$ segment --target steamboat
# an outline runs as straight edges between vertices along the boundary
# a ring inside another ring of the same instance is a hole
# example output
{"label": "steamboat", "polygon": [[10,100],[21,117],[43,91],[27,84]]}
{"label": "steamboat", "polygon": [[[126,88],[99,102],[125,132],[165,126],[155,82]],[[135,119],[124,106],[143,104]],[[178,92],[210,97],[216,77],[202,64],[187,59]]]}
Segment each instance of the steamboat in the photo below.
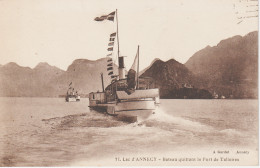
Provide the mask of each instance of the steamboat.
{"label": "steamboat", "polygon": [[76,90],[75,92],[75,90],[72,86],[71,88],[72,81],[69,85],[69,87],[66,94],[65,101],[68,102],[76,102],[80,101],[80,96]]}
{"label": "steamboat", "polygon": [[[96,17],[94,21],[102,21],[107,20],[114,21],[115,16],[116,18],[117,28],[115,32],[110,35],[109,45],[108,51],[110,51],[107,57],[107,66],[108,74],[111,78],[111,82],[105,89],[104,86],[103,74],[101,73],[102,92],[93,92],[89,93],[89,107],[94,110],[106,112],[107,114],[119,117],[132,117],[136,120],[142,120],[146,119],[156,112],[155,110],[159,103],[159,89],[154,87],[155,86],[151,78],[143,78],[139,77],[139,46],[132,66],[126,76],[126,72],[124,62],[124,56],[120,56],[119,46],[118,25],[118,21],[117,10],[108,15],[104,15],[100,17]],[[114,43],[117,42],[118,73],[116,76],[113,71],[114,65],[112,57],[113,53]]]}

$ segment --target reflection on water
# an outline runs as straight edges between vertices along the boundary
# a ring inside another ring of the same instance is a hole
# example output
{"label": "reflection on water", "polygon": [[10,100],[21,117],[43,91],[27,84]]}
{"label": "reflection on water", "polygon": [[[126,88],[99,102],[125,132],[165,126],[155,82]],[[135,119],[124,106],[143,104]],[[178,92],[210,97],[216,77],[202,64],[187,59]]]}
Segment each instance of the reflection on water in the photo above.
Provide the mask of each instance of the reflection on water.
{"label": "reflection on water", "polygon": [[1,104],[0,108],[1,114],[0,118],[1,124],[0,150],[1,166],[68,166],[83,160],[87,162],[90,160],[97,160],[101,158],[112,158],[121,154],[125,155],[134,154],[136,155],[144,153],[174,153],[189,148],[200,150],[206,147],[246,147],[252,149],[257,147],[257,129],[258,123],[257,118],[257,100],[161,100],[161,104],[156,113],[146,120],[138,123],[127,123],[116,119],[115,117],[89,110],[87,98],[79,102],[66,103],[63,99],[55,98],[1,98]]}

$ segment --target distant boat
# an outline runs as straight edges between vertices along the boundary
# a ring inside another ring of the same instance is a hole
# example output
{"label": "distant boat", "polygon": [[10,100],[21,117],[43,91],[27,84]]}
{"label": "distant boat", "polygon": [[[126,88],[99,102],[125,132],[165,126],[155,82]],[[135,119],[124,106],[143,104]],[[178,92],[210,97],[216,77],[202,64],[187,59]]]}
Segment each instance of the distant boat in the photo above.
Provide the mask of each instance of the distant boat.
{"label": "distant boat", "polygon": [[[128,117],[128,116],[140,119],[146,119],[153,114],[156,107],[159,103],[159,89],[152,87],[152,83],[151,78],[139,78],[139,45],[137,52],[134,62],[127,75],[125,75],[124,57],[120,55],[119,50],[118,23],[117,25],[117,32],[110,34],[110,39],[108,51],[112,51],[108,55],[107,62],[107,66],[108,74],[111,78],[111,83],[104,90],[103,74],[101,74],[102,87],[103,91],[101,92],[93,92],[89,93],[89,107],[96,110],[103,111],[111,115],[117,116],[119,117],[124,116]],[[117,35],[118,52],[117,50],[118,62],[118,75],[113,75],[113,59],[110,57],[113,55],[113,50],[114,40]],[[106,20],[114,19],[115,12],[117,16],[117,10],[107,15],[102,16],[95,19],[97,21],[103,21],[105,17]]]}
{"label": "distant boat", "polygon": [[69,86],[69,90],[68,88],[66,96],[65,98],[66,102],[75,102],[80,101],[80,96],[77,91],[73,90],[75,89],[71,87],[72,81]]}

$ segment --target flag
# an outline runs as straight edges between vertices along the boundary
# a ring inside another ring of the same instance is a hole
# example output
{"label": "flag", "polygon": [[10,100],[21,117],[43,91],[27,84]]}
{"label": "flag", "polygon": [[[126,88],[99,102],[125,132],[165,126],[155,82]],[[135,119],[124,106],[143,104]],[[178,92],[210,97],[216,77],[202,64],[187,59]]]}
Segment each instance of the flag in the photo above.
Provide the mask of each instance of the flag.
{"label": "flag", "polygon": [[111,75],[111,78],[115,78],[119,75]]}
{"label": "flag", "polygon": [[110,64],[106,65],[109,66],[113,66],[111,62]]}
{"label": "flag", "polygon": [[117,80],[117,75],[113,75],[109,76],[111,77],[111,82],[113,82]]}
{"label": "flag", "polygon": [[110,58],[106,61],[108,62],[112,62],[112,59]]}
{"label": "flag", "polygon": [[111,42],[107,45],[110,46],[114,46],[114,42]]}
{"label": "flag", "polygon": [[110,51],[113,51],[113,47],[111,47],[106,50]]}
{"label": "flag", "polygon": [[108,73],[108,75],[112,75],[113,73],[113,71],[112,71]]}
{"label": "flag", "polygon": [[113,67],[109,67],[108,66],[107,71],[112,70],[113,70]]}
{"label": "flag", "polygon": [[106,56],[112,56],[112,53],[111,53]]}
{"label": "flag", "polygon": [[114,21],[115,12],[116,11],[112,12],[111,13],[107,15],[103,15],[99,17],[97,17],[93,20],[98,21],[102,21],[107,20]]}
{"label": "flag", "polygon": [[110,38],[110,41],[114,41],[115,38]]}
{"label": "flag", "polygon": [[115,12],[116,11],[112,12],[108,15],[107,20],[114,21],[115,13]]}
{"label": "flag", "polygon": [[110,35],[111,38],[116,36],[116,32],[115,32],[111,34]]}

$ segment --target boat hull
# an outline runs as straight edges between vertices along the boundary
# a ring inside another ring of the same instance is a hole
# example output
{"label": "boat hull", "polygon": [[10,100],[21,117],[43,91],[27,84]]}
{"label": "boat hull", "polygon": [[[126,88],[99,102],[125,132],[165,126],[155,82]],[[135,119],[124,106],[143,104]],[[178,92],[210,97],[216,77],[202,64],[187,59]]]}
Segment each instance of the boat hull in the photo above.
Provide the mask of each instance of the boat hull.
{"label": "boat hull", "polygon": [[156,106],[159,102],[159,90],[157,89],[146,89],[144,90],[135,90],[135,92],[131,94],[128,94],[124,91],[116,91],[116,95],[117,99],[110,101],[109,97],[107,97],[105,92],[97,92],[93,93],[93,92],[89,94],[89,107],[95,110],[100,111],[104,111],[109,114],[112,115],[117,116],[122,119],[122,116],[129,117],[137,118],[139,122],[139,120],[144,120],[150,117],[155,111]]}
{"label": "boat hull", "polygon": [[127,120],[127,122],[130,118],[131,120],[136,122],[136,121],[140,122],[141,121],[146,120],[156,112],[153,110],[133,110],[131,111],[125,111],[115,112],[115,113],[120,120]]}
{"label": "boat hull", "polygon": [[97,111],[105,112],[111,115],[117,116],[117,117],[122,119],[125,118],[133,117],[131,120],[135,120],[135,116],[138,121],[147,119],[148,118],[154,113],[155,113],[155,108],[156,106],[154,101],[152,100],[142,100],[136,101],[138,100],[134,101],[127,101],[115,103],[103,104],[97,104],[94,106],[88,106],[91,108]]}
{"label": "boat hull", "polygon": [[66,102],[76,102],[80,101],[80,98],[72,97],[66,97],[65,101],[66,99]]}
{"label": "boat hull", "polygon": [[134,101],[126,101],[117,103],[114,107],[115,107],[115,112],[125,111],[142,110],[154,110],[155,108],[155,104],[153,100],[138,100]]}
{"label": "boat hull", "polygon": [[68,97],[70,98],[66,98],[66,102],[76,102],[76,98]]}
{"label": "boat hull", "polygon": [[137,101],[133,101],[119,102],[115,107],[115,114],[119,115],[119,117],[122,116],[130,116],[134,117],[136,116],[138,121],[140,121],[148,119],[155,111],[154,112],[156,105],[155,107],[155,102],[152,100],[135,100]]}

